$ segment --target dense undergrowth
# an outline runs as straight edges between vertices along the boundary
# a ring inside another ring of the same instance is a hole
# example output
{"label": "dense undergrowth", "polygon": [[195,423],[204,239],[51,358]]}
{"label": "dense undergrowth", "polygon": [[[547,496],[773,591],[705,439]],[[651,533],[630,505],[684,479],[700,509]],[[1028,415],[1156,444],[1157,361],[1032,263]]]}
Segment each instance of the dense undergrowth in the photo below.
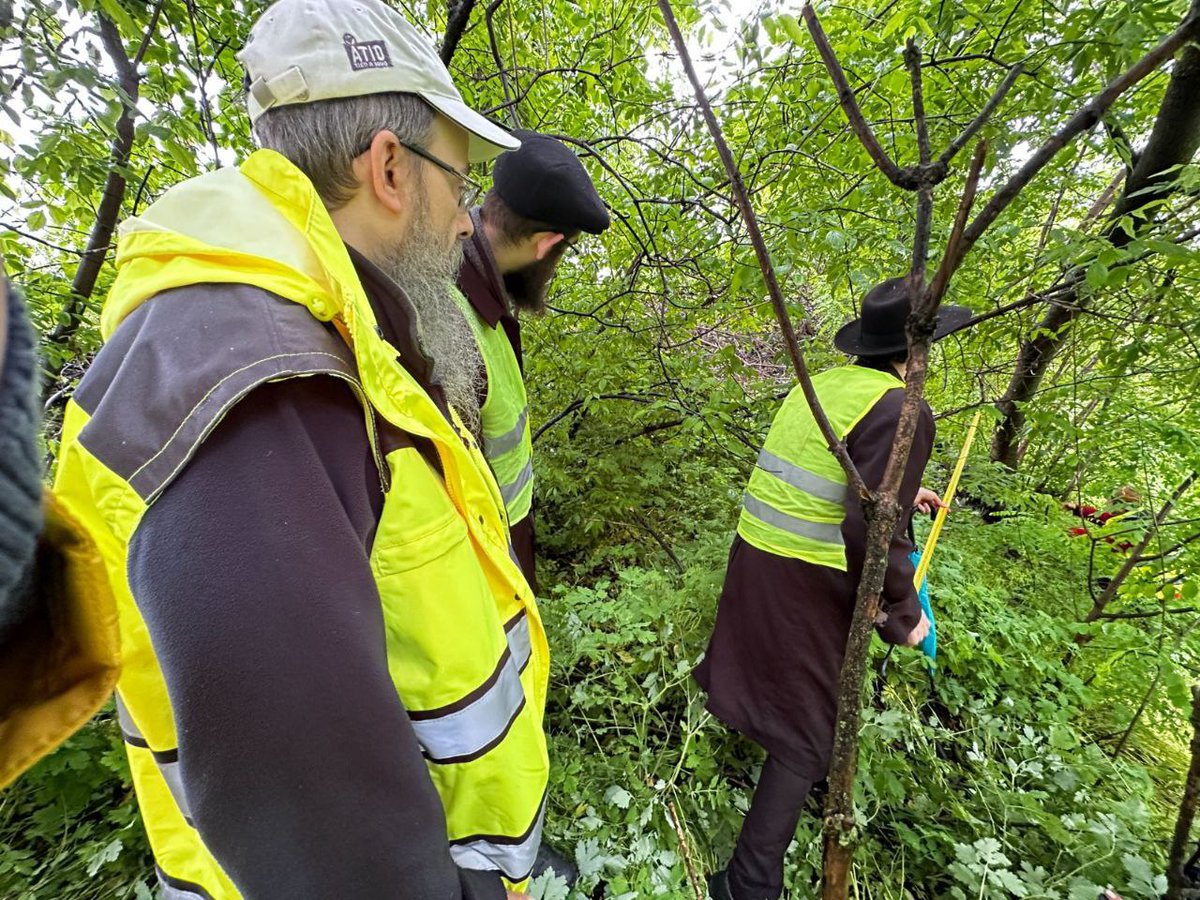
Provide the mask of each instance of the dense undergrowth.
{"label": "dense undergrowth", "polygon": [[[1115,885],[1129,898],[1158,897],[1179,773],[1186,767],[1180,672],[1166,678],[1169,703],[1142,717],[1121,756],[1113,759],[1113,734],[1122,732],[1138,703],[1142,682],[1137,668],[1099,669],[1085,651],[1063,665],[1075,631],[1071,612],[1081,603],[1088,555],[1053,502],[1011,511],[990,525],[964,506],[957,511],[932,565],[941,639],[940,666],[933,688],[916,653],[895,654],[884,685],[877,681],[862,737],[864,769],[859,798],[863,842],[857,872],[858,896],[866,898],[1008,897],[1094,899],[1100,886]],[[762,754],[708,715],[690,673],[705,644],[721,582],[732,514],[690,535],[672,536],[676,565],[654,543],[607,545],[557,560],[543,608],[555,657],[548,720],[554,769],[547,838],[575,855],[583,876],[577,897],[690,897],[688,862],[700,876],[723,862],[731,849]],[[148,897],[148,859],[114,720],[108,711],[0,799],[0,897],[14,898]],[[810,897],[819,871],[819,807],[814,800],[803,818],[787,864],[791,897]],[[1106,633],[1107,642],[1140,642],[1135,624]],[[567,897],[564,886],[546,881],[534,888],[543,897]]]}

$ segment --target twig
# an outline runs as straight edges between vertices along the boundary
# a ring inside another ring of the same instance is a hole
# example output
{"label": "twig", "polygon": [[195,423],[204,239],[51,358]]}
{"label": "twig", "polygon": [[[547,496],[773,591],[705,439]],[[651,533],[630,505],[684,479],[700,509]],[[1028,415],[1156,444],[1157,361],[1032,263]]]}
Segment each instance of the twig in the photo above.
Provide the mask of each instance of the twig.
{"label": "twig", "polygon": [[802,15],[834,84],[839,101],[853,129],[877,167],[896,186],[908,189],[913,187],[912,175],[901,169],[888,155],[879,143],[873,131],[863,115],[853,92],[849,86],[842,68],[810,3],[806,3],[802,10]]}
{"label": "twig", "polygon": [[82,255],[80,251],[55,244],[30,233],[24,231],[4,222],[0,222],[0,229],[16,234],[21,237],[60,252],[75,255]]}
{"label": "twig", "polygon": [[682,828],[676,807],[673,801],[665,801],[669,821],[676,834],[685,863],[690,883],[694,891],[696,900],[705,900],[706,893],[698,874],[692,855],[690,845]]}
{"label": "twig", "polygon": [[1121,620],[1151,618],[1167,615],[1193,613],[1200,611],[1199,607],[1181,607],[1171,608],[1167,607],[1154,610],[1145,610],[1120,613],[1103,613],[1098,618],[1104,620]]}
{"label": "twig", "polygon": [[220,164],[219,150],[212,120],[212,111],[206,88],[207,77],[201,62],[199,37],[195,16],[195,0],[187,0],[186,5],[195,54],[195,73],[201,102],[199,107],[201,124],[202,129],[208,139],[213,158],[213,164],[219,168]]}
{"label": "twig", "polygon": [[493,59],[496,65],[507,107],[508,117],[513,127],[520,127],[519,115],[516,106],[516,102],[512,100],[513,93],[509,81],[507,71],[500,53],[495,33],[493,18],[495,13],[505,0],[491,0],[485,11],[485,20]]}
{"label": "twig", "polygon": [[[669,0],[658,0],[658,4],[728,176],[735,200],[746,226],[783,335],[786,348],[809,406],[828,447],[838,460],[846,474],[851,489],[860,497],[866,497],[868,492],[843,443],[833,429],[819,402],[784,301],[771,259],[736,163],[724,138],[704,89],[696,73]],[[806,6],[806,17],[811,11]]]}
{"label": "twig", "polygon": [[944,166],[948,166],[953,159],[982,127],[990,118],[1022,72],[1022,66],[1018,64],[1010,69],[1008,74],[976,118],[953,140],[938,158],[938,162]]}

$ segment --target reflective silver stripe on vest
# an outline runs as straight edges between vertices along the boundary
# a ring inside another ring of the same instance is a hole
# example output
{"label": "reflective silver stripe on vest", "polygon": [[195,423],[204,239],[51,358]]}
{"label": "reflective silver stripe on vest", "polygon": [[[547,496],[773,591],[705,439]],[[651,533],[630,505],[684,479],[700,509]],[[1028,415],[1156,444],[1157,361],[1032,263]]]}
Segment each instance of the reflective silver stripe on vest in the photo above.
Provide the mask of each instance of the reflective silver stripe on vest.
{"label": "reflective silver stripe on vest", "polygon": [[507,432],[495,438],[488,438],[485,435],[484,444],[485,455],[490,459],[496,459],[520,445],[523,439],[529,412],[528,407],[522,410],[514,427]]}
{"label": "reflective silver stripe on vest", "polygon": [[838,504],[844,504],[847,491],[847,486],[813,473],[806,469],[774,455],[764,448],[760,452],[756,465],[762,470],[791,486],[812,496]]}
{"label": "reflective silver stripe on vest", "polygon": [[546,804],[544,797],[534,822],[526,835],[513,839],[494,836],[480,836],[451,842],[450,850],[453,861],[462,869],[500,870],[510,881],[518,882],[528,877],[533,868],[541,841]]}
{"label": "reflective silver stripe on vest", "polygon": [[114,692],[115,705],[120,729],[127,742],[136,743],[132,738],[136,739],[144,744],[144,738],[141,734],[119,694]]}
{"label": "reflective silver stripe on vest", "polygon": [[497,671],[488,681],[486,689],[464,705],[451,704],[443,715],[435,711],[409,713],[413,728],[425,754],[431,761],[439,763],[464,762],[478,757],[500,742],[523,707],[526,700],[520,676],[531,657],[531,639],[527,617],[522,613],[514,620],[506,634],[507,649]]}
{"label": "reflective silver stripe on vest", "polygon": [[158,892],[157,896],[158,900],[212,900],[210,895],[179,889],[160,880]]}
{"label": "reflective silver stripe on vest", "polygon": [[506,506],[512,503],[525,487],[533,478],[533,469],[532,458],[525,465],[514,481],[500,487],[502,498]]}
{"label": "reflective silver stripe on vest", "polygon": [[157,751],[152,749],[140,731],[118,693],[114,693],[115,704],[120,728],[126,743],[150,751],[157,767],[169,790],[180,812],[188,824],[192,824],[189,804],[187,800],[181,775],[177,750]]}
{"label": "reflective silver stripe on vest", "polygon": [[843,546],[843,541],[840,524],[832,523],[820,523],[798,518],[782,512],[746,492],[743,499],[743,507],[749,513],[767,524],[797,535],[825,543]]}
{"label": "reflective silver stripe on vest", "polygon": [[186,882],[168,875],[156,863],[155,872],[159,883],[158,900],[213,900],[212,896],[203,887]]}
{"label": "reflective silver stripe on vest", "polygon": [[516,662],[518,671],[523,671],[531,658],[532,654],[531,636],[528,621],[526,615],[523,611],[511,624],[507,626],[506,637],[512,657]]}

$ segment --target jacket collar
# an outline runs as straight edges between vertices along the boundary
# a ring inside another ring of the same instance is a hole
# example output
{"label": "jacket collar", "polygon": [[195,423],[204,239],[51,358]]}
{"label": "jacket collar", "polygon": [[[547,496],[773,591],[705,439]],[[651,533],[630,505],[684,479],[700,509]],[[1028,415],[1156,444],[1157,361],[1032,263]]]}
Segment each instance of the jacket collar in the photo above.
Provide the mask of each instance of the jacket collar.
{"label": "jacket collar", "polygon": [[[467,275],[467,267],[472,268],[475,279],[460,278],[460,285],[467,300],[489,327],[494,328],[504,317],[512,317],[513,307],[485,232],[478,208],[471,210],[474,231],[472,237],[464,242],[464,253],[463,276]],[[464,288],[467,281],[474,282],[472,291]]]}

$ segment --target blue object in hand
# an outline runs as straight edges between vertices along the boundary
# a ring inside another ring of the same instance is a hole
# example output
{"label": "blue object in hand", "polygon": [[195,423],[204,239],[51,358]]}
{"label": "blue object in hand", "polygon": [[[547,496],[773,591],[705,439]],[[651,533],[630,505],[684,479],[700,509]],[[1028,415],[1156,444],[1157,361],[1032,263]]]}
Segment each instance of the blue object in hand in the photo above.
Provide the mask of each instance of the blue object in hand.
{"label": "blue object in hand", "polygon": [[[919,646],[920,651],[928,660],[931,673],[933,669],[933,664],[936,660],[937,650],[937,633],[936,622],[929,597],[928,586],[928,578],[926,577],[918,588],[918,596],[920,604],[931,626],[928,633]],[[919,566],[921,558],[921,550],[915,550],[910,553],[910,558],[915,568]]]}

